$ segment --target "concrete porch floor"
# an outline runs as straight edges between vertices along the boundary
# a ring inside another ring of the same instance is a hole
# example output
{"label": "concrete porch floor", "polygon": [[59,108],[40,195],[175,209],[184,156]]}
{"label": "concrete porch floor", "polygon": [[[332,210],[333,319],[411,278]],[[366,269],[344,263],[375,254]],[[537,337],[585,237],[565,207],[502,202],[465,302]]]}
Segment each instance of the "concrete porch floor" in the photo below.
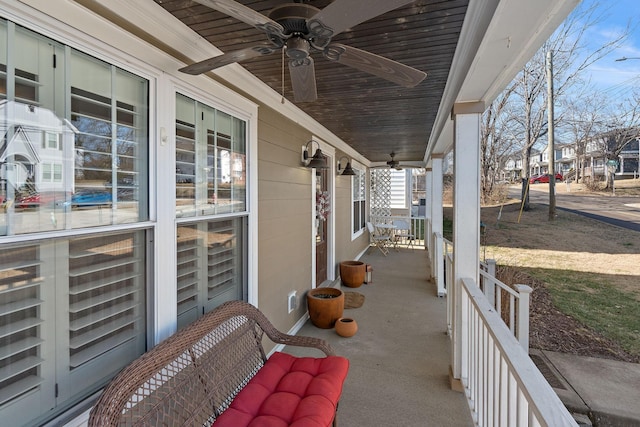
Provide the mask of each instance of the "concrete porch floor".
{"label": "concrete porch floor", "polygon": [[[337,416],[338,427],[389,426],[415,427],[436,426],[474,426],[465,396],[450,389],[448,379],[450,360],[450,341],[446,333],[446,298],[437,298],[435,284],[429,282],[429,266],[428,253],[421,249],[409,249],[391,250],[386,258],[376,247],[371,247],[360,260],[373,266],[372,283],[356,288],[340,287],[344,291],[354,291],[365,295],[363,307],[344,310],[344,316],[355,319],[359,327],[357,334],[350,338],[342,338],[332,329],[320,329],[307,322],[297,334],[323,338],[333,346],[337,354],[350,359],[350,369],[344,388]],[[305,349],[294,354],[310,355]]]}

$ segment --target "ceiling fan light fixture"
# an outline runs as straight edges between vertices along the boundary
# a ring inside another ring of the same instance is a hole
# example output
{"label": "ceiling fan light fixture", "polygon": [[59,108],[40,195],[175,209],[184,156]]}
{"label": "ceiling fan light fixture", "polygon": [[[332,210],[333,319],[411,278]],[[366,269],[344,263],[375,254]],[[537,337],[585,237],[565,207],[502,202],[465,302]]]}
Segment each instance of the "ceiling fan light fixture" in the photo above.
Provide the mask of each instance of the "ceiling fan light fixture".
{"label": "ceiling fan light fixture", "polygon": [[309,56],[309,52],[310,46],[308,41],[302,38],[298,37],[292,37],[286,41],[286,55],[293,60],[301,60],[306,58]]}

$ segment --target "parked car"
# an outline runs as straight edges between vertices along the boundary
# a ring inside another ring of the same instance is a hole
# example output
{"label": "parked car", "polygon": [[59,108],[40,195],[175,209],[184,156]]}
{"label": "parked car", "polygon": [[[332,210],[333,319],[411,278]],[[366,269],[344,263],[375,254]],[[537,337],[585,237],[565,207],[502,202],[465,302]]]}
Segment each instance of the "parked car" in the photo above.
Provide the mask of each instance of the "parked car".
{"label": "parked car", "polygon": [[65,200],[69,200],[67,195],[66,197],[64,192],[33,192],[31,193],[23,194],[16,197],[15,207],[20,209],[37,208],[41,206],[61,206],[65,204]]}
{"label": "parked car", "polygon": [[88,189],[82,189],[74,193],[71,199],[71,204],[73,207],[92,206],[96,206],[108,204],[111,204],[112,200],[111,192],[102,190]]}
{"label": "parked car", "polygon": [[[529,181],[529,182],[533,184],[540,183],[548,183],[550,179],[550,174],[541,174],[543,175],[532,176]],[[557,172],[555,175],[555,180],[558,181],[562,181],[563,177],[561,173]]]}

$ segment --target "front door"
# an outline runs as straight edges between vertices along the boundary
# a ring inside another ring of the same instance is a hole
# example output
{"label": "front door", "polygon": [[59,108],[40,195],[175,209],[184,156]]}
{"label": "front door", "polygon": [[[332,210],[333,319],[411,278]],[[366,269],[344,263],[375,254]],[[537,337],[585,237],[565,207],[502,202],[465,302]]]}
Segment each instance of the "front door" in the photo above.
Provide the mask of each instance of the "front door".
{"label": "front door", "polygon": [[330,213],[328,185],[328,174],[329,169],[315,169],[316,173],[316,240],[316,286],[320,286],[327,278],[327,248],[328,226],[328,217]]}

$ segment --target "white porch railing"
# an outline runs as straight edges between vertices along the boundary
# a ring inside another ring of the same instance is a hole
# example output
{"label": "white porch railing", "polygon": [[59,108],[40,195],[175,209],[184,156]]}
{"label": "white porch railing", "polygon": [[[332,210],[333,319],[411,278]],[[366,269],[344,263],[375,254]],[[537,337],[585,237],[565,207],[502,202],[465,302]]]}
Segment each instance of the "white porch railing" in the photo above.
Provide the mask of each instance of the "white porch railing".
{"label": "white porch railing", "polygon": [[[447,325],[449,336],[453,337],[452,327],[460,328],[462,343],[461,355],[462,359],[461,380],[475,424],[479,426],[577,426],[576,422],[528,355],[529,315],[529,299],[531,288],[524,285],[517,285],[515,290],[495,278],[495,262],[480,263],[480,286],[472,281],[463,279],[460,288],[453,287],[453,243],[443,238],[440,233],[434,233],[429,240],[429,249],[438,255],[431,258],[438,285],[438,296],[448,296]],[[460,289],[462,323],[453,327],[455,312],[454,289]]]}
{"label": "white porch railing", "polygon": [[552,388],[500,318],[479,288],[473,281],[463,279],[461,288],[462,331],[462,362],[461,379],[470,407],[475,424],[480,427],[489,426],[577,426],[577,424]]}
{"label": "white porch railing", "polygon": [[515,284],[513,288],[505,284],[496,278],[496,264],[495,260],[488,260],[485,262],[480,262],[480,288],[486,297],[489,303],[496,311],[519,342],[527,354],[529,350],[529,311],[530,295],[532,288],[526,285],[520,284]]}
{"label": "white porch railing", "polygon": [[[454,261],[453,252],[453,243],[444,238],[440,237],[440,242],[438,243],[438,247],[442,247],[443,253],[442,255],[444,259],[443,283],[444,291],[442,295],[449,296],[448,288],[453,282]],[[448,334],[451,338],[453,335],[452,329],[454,321],[454,315],[455,311],[454,304],[454,297],[449,297],[447,301],[447,316]],[[437,262],[442,263],[441,258]],[[439,297],[440,293],[438,293]]]}
{"label": "white porch railing", "polygon": [[426,222],[424,217],[416,217],[392,215],[393,216],[378,216],[372,215],[369,220],[374,224],[392,224],[393,220],[403,220],[409,223],[411,228],[411,232],[415,237],[414,246],[418,246],[425,247],[425,237],[431,235],[426,232],[425,226]]}

